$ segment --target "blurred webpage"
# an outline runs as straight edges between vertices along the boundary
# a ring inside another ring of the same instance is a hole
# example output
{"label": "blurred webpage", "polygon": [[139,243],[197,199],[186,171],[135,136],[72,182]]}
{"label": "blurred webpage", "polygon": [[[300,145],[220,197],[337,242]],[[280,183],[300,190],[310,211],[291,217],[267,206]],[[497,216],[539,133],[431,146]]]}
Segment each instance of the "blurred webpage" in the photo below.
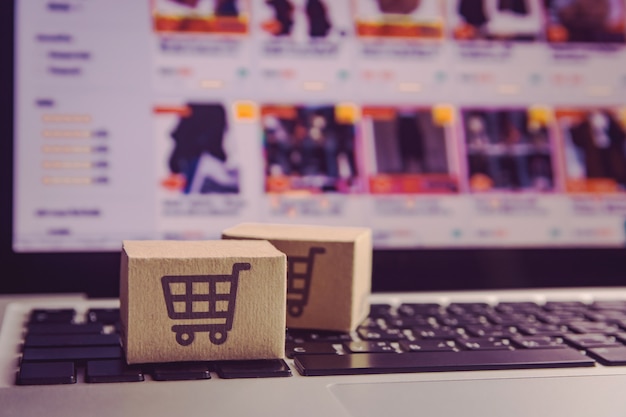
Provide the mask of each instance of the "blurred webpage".
{"label": "blurred webpage", "polygon": [[16,1],[15,169],[13,246],[16,251],[118,251],[122,239],[217,239],[223,229],[244,221],[317,224],[372,227],[376,248],[620,246],[626,244],[626,90],[625,9],[623,1],[553,0],[401,0],[149,0],[132,2],[117,0]]}

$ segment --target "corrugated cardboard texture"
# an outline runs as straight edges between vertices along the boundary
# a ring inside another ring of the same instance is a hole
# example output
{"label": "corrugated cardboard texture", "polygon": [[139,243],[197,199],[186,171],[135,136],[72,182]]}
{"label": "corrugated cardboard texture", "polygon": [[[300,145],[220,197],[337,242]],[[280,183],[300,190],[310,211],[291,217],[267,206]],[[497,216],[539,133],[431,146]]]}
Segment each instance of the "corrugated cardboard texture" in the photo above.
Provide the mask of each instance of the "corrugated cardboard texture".
{"label": "corrugated cardboard texture", "polygon": [[[288,287],[287,300],[287,326],[291,328],[302,328],[338,331],[353,331],[369,312],[368,296],[371,290],[371,267],[372,245],[371,230],[364,228],[311,226],[245,223],[223,231],[222,238],[227,239],[261,239],[268,240],[278,249],[286,254],[290,264],[298,263],[294,271],[302,277],[309,272],[309,288],[301,281],[307,278],[300,278],[299,291],[294,292]],[[319,253],[310,254],[311,248],[319,248]],[[310,262],[310,270],[306,270],[306,259]],[[308,298],[301,293],[308,291]]]}
{"label": "corrugated cardboard texture", "polygon": [[[128,363],[170,362],[177,361],[267,359],[284,357],[286,301],[286,256],[269,243],[260,241],[123,241],[120,294],[123,343]],[[222,317],[232,310],[232,328],[225,327],[228,319],[207,317],[216,314],[209,309],[208,296],[218,292],[223,299],[216,303],[217,310]],[[179,299],[189,293],[188,288],[197,298],[195,303],[187,304]],[[235,304],[229,303],[228,294],[236,287]],[[238,265],[241,271],[233,271],[233,265]],[[180,318],[189,312],[193,315]],[[219,281],[213,288],[211,282]],[[234,285],[232,279],[238,279]],[[171,309],[168,313],[168,301]],[[188,287],[183,282],[190,282]]]}

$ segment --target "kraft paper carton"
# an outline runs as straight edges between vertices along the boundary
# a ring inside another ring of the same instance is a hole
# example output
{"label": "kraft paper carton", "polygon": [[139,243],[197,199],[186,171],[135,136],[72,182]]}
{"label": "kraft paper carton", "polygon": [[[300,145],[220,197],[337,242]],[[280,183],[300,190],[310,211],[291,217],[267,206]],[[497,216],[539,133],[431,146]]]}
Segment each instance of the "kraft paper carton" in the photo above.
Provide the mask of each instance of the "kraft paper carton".
{"label": "kraft paper carton", "polygon": [[286,256],[266,241],[123,241],[120,292],[123,346],[128,364],[139,363],[190,361],[267,359],[284,358],[286,299]]}
{"label": "kraft paper carton", "polygon": [[348,332],[355,329],[369,312],[368,298],[371,288],[372,239],[370,230],[366,228],[338,227],[244,223],[223,231],[222,239],[258,239],[267,240],[287,255],[288,263],[287,282],[287,327]]}

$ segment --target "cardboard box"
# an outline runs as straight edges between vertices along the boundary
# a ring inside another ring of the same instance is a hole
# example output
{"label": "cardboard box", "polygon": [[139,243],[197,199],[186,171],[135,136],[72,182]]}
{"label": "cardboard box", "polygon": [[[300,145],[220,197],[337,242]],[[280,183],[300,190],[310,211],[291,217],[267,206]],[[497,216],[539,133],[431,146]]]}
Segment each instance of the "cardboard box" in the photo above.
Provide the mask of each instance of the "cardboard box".
{"label": "cardboard box", "polygon": [[120,296],[123,346],[128,364],[156,362],[264,359],[284,358],[286,299],[286,256],[266,241],[223,241],[124,241],[121,262]]}
{"label": "cardboard box", "polygon": [[287,327],[348,332],[355,329],[369,312],[368,296],[371,290],[371,273],[372,243],[371,230],[364,228],[244,223],[223,231],[222,235],[223,239],[261,239],[270,241],[275,247],[286,254],[288,259],[287,314]]}

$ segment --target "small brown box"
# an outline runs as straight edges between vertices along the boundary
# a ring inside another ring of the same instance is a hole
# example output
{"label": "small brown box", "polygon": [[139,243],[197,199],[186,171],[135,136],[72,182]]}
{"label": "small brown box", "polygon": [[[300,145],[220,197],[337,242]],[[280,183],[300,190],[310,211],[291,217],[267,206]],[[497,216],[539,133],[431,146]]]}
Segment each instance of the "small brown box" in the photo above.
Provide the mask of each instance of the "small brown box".
{"label": "small brown box", "polygon": [[371,267],[372,245],[371,230],[363,228],[244,223],[225,230],[222,234],[223,239],[261,239],[268,240],[278,249],[286,254],[288,259],[287,286],[287,327],[337,331],[353,331],[369,312],[368,298],[371,288]]}
{"label": "small brown box", "polygon": [[208,360],[236,360],[284,358],[286,299],[286,256],[266,241],[222,241],[124,241],[122,251],[120,293],[123,344],[128,364],[139,363]]}

